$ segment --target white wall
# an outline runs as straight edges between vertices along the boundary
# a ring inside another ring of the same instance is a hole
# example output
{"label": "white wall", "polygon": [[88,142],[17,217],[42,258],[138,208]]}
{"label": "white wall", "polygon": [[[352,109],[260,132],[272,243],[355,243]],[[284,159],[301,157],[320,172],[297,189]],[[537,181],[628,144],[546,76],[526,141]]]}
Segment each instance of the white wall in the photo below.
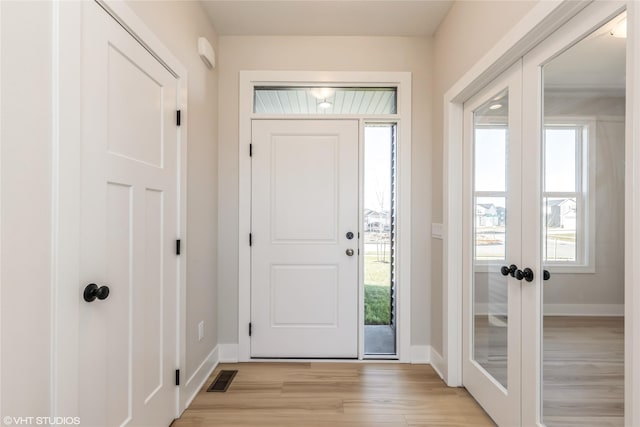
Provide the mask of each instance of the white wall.
{"label": "white wall", "polygon": [[[434,222],[441,223],[443,219],[442,203],[443,199],[442,187],[443,183],[443,97],[447,90],[459,79],[481,58],[512,28],[529,12],[536,2],[532,1],[456,1],[434,35],[433,105],[432,154],[433,209],[432,213]],[[442,340],[443,317],[442,304],[442,241],[433,239],[431,281],[431,345],[439,354],[443,355]]]}
{"label": "white wall", "polygon": [[49,414],[50,341],[51,267],[51,156],[51,89],[51,4],[43,2],[2,2],[0,4],[0,49],[1,75],[0,88],[1,194],[0,323],[1,350],[0,369],[0,414],[4,416],[41,416]]}
{"label": "white wall", "polygon": [[[185,378],[189,378],[194,371],[218,343],[217,306],[217,235],[218,195],[217,121],[218,71],[207,69],[199,57],[197,50],[197,38],[204,35],[217,50],[217,35],[201,3],[196,1],[128,1],[129,5],[163,43],[188,70],[188,150],[187,235],[185,240],[187,260],[187,323],[186,327],[187,359]],[[205,321],[205,338],[199,342],[197,328],[200,321]]]}
{"label": "white wall", "polygon": [[429,339],[430,238],[431,206],[430,142],[431,104],[432,44],[430,38],[374,37],[252,37],[231,36],[219,38],[220,89],[219,108],[220,113],[219,154],[219,288],[218,313],[221,343],[238,343],[238,98],[238,72],[243,70],[344,71],[412,71],[412,166],[413,182],[412,205],[413,226],[412,259],[412,330],[411,345],[428,345]]}
{"label": "white wall", "polygon": [[[1,64],[0,151],[1,240],[0,267],[0,415],[5,416],[49,416],[52,399],[49,390],[51,373],[50,360],[52,285],[51,219],[52,187],[52,90],[52,2],[0,1],[0,60]],[[217,72],[208,71],[197,56],[197,36],[205,35],[215,46],[216,34],[199,2],[178,1],[174,2],[131,2],[131,6],[189,71],[188,130],[189,135],[188,184],[188,234],[186,240],[188,256],[188,316],[186,377],[190,375],[217,344],[216,282],[217,238]],[[200,320],[205,320],[205,340],[198,342],[196,327]]]}

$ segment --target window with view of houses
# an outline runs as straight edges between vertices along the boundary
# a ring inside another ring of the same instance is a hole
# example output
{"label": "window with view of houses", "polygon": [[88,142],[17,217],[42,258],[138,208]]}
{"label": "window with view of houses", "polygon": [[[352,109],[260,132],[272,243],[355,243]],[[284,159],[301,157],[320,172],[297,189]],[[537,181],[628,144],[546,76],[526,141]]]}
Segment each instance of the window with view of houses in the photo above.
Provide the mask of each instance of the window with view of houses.
{"label": "window with view of houses", "polygon": [[[593,204],[589,199],[590,176],[589,157],[589,135],[593,133],[593,124],[586,122],[578,124],[547,124],[544,130],[543,192],[544,238],[543,247],[545,264],[574,267],[588,267],[590,262],[589,245],[594,237],[589,224]],[[506,213],[507,191],[506,185],[507,165],[507,129],[503,126],[476,127],[475,138],[475,258],[478,263],[504,260],[506,243]]]}
{"label": "window with view of houses", "polygon": [[546,264],[562,266],[589,266],[589,247],[593,239],[590,230],[589,222],[591,214],[590,192],[589,139],[591,125],[587,123],[579,124],[554,124],[545,126],[544,139],[544,181],[543,206],[545,218],[544,229],[544,259]]}

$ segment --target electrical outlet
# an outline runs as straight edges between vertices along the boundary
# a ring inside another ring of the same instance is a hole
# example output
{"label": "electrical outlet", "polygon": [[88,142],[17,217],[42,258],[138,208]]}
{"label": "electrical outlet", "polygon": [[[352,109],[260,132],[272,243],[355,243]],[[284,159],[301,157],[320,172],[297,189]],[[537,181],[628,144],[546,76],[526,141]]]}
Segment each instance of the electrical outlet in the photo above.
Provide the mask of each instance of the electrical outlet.
{"label": "electrical outlet", "polygon": [[204,337],[204,321],[200,321],[198,325],[198,341],[201,341]]}

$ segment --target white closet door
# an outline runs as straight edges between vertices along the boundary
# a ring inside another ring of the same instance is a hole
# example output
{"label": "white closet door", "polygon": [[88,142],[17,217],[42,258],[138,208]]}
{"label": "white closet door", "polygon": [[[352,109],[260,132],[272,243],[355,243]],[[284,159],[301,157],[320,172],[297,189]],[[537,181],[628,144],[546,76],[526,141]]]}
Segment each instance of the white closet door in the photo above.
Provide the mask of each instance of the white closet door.
{"label": "white closet door", "polygon": [[176,414],[175,370],[177,366],[176,335],[177,259],[174,248],[177,235],[177,214],[178,152],[176,120],[177,80],[142,46],[95,2],[87,2],[83,8],[83,113],[82,178],[78,187],[81,194],[81,289],[92,282],[101,289],[110,288],[108,297],[90,302],[80,301],[80,326],[79,405],[82,424],[92,426],[169,425]]}

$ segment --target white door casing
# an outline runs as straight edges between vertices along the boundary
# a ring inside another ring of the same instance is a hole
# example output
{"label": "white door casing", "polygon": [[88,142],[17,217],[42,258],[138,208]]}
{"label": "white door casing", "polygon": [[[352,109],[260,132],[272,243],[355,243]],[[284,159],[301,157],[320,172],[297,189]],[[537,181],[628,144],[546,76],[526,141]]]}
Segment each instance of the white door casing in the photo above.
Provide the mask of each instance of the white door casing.
{"label": "white door casing", "polygon": [[[305,357],[358,358],[358,239],[347,239],[346,233],[351,232],[358,236],[358,144],[359,124],[357,120],[252,120],[252,251],[251,320],[252,324],[251,357]],[[348,250],[353,250],[352,256],[346,255]]]}
{"label": "white door casing", "polygon": [[79,415],[84,425],[167,425],[175,418],[177,388],[174,382],[174,373],[177,366],[177,329],[178,263],[173,244],[179,234],[178,221],[179,146],[175,118],[178,94],[176,78],[116,21],[94,2],[87,2],[83,8],[82,98],[83,102],[80,237],[80,292],[88,282],[110,287],[110,296],[102,301],[80,302],[79,321]]}
{"label": "white door casing", "polygon": [[[340,116],[339,119],[356,119],[362,123],[370,120],[398,123],[397,156],[397,206],[396,243],[397,323],[397,349],[400,362],[408,363],[412,360],[411,333],[411,243],[412,239],[411,216],[411,73],[406,72],[278,71],[240,71],[239,126],[239,187],[238,191],[239,205],[238,252],[238,346],[229,345],[229,353],[236,355],[229,360],[251,361],[251,337],[247,334],[251,316],[251,251],[247,237],[251,231],[251,158],[248,151],[252,136],[252,119],[287,119],[292,117],[268,115],[253,113],[254,87],[268,85],[296,86],[303,85],[371,87],[398,87],[397,114],[387,116]],[[361,311],[359,357],[364,358],[363,332],[364,326],[364,315]],[[318,119],[339,118],[323,115],[305,117],[305,119]],[[365,304],[361,291],[359,306]]]}
{"label": "white door casing", "polygon": [[[503,278],[500,272],[501,265],[520,265],[521,257],[521,203],[520,178],[521,170],[522,72],[521,61],[519,61],[464,105],[464,112],[463,249],[463,381],[464,385],[499,425],[510,426],[519,424],[521,395],[520,359],[521,343],[520,326],[521,282],[509,276]],[[506,208],[505,245],[505,258],[502,262],[490,261],[484,264],[474,258],[474,224],[476,220],[476,196],[481,197],[482,192],[474,193],[475,181],[478,176],[474,162],[477,147],[474,119],[476,109],[494,101],[495,96],[506,90],[508,98],[508,113],[506,126],[505,185]],[[487,303],[487,313],[481,313],[479,276],[486,277],[489,282],[487,293],[494,292],[502,293],[506,290],[506,295],[499,295],[500,299],[506,298],[506,313],[503,307],[493,307]],[[477,334],[482,333],[474,326],[482,319],[489,319],[485,332],[488,336],[488,342],[481,342]],[[485,367],[478,357],[481,351],[489,351]],[[497,363],[501,366],[490,372],[488,367]],[[494,330],[506,329],[495,338]],[[492,321],[505,324],[491,326]]]}

